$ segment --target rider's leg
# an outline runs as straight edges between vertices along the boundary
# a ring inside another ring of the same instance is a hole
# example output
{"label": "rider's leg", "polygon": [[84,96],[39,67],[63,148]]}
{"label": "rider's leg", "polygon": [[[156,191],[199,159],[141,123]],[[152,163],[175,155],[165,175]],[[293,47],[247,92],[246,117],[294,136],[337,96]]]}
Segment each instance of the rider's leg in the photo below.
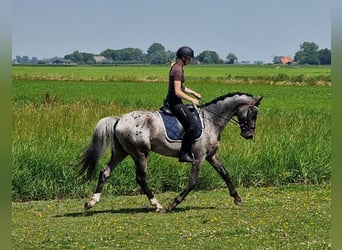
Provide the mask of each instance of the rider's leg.
{"label": "rider's leg", "polygon": [[193,115],[189,110],[184,104],[178,104],[173,107],[173,111],[176,116],[183,126],[185,131],[182,141],[181,149],[179,155],[179,161],[182,162],[193,162],[194,160],[192,152],[192,146],[194,142],[194,136],[196,132],[196,125],[197,127],[196,121]]}

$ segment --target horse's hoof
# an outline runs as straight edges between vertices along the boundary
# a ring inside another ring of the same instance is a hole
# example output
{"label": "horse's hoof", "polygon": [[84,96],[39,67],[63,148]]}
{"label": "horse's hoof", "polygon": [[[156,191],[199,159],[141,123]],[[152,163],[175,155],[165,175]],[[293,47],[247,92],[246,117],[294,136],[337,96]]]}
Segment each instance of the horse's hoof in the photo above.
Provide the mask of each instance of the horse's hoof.
{"label": "horse's hoof", "polygon": [[96,202],[92,200],[87,202],[84,204],[84,210],[88,210],[93,207],[96,203]]}
{"label": "horse's hoof", "polygon": [[169,204],[168,207],[167,211],[169,212],[173,212],[171,211],[177,206],[174,204]]}
{"label": "horse's hoof", "polygon": [[85,211],[91,208],[90,204],[88,203],[90,202],[86,202],[84,205],[84,209]]}
{"label": "horse's hoof", "polygon": [[235,204],[241,206],[239,205],[243,205],[243,201],[240,199],[238,200],[234,200],[234,202]]}
{"label": "horse's hoof", "polygon": [[162,214],[164,214],[168,211],[166,209],[162,208],[158,210],[155,212]]}

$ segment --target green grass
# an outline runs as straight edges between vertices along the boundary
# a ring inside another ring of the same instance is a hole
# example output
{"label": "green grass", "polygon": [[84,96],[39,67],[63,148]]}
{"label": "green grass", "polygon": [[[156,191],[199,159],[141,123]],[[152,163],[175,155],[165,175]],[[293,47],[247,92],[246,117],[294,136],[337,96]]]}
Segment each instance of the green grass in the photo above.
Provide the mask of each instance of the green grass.
{"label": "green grass", "polygon": [[[331,66],[301,66],[253,65],[190,65],[186,67],[186,76],[187,82],[203,82],[252,83],[274,84],[319,85],[331,85]],[[169,65],[157,66],[139,65],[135,66],[129,65],[121,65],[119,66],[105,66],[97,67],[81,66],[73,67],[39,66],[35,67],[29,66],[19,66],[13,67],[13,79],[20,80],[39,80],[62,81],[92,81],[115,82],[119,81],[132,82],[168,82]]]}
{"label": "green grass", "polygon": [[[331,102],[330,67],[314,67],[232,66],[222,65],[217,66],[190,66],[186,68],[187,85],[201,93],[205,103],[222,94],[238,91],[264,96],[258,117],[255,138],[249,142],[239,136],[239,128],[229,123],[222,135],[219,153],[245,204],[241,207],[235,206],[221,178],[207,163],[203,166],[196,192],[191,193],[172,213],[156,214],[135,182],[133,160],[127,159],[116,168],[106,184],[101,202],[85,215],[82,204],[92,196],[97,180],[82,185],[75,177],[75,170],[72,166],[90,140],[93,129],[98,120],[105,116],[118,115],[137,109],[158,110],[167,91],[167,66],[71,67],[13,67],[12,113],[12,240],[14,249],[222,249],[228,248],[233,249],[331,249],[330,229],[331,225],[330,210],[331,194],[330,190],[331,160]],[[162,205],[167,206],[187,184],[190,168],[188,164],[180,164],[177,160],[151,153],[148,163],[148,182]],[[98,168],[107,162],[108,151]],[[136,196],[121,196],[129,194]]]}
{"label": "green grass", "polygon": [[[12,104],[12,135],[13,139],[12,197],[14,201],[66,198],[89,197],[93,191],[97,180],[83,185],[75,177],[75,169],[71,167],[82,153],[91,138],[92,132],[98,120],[105,116],[118,115],[137,109],[156,110],[161,106],[167,90],[167,84],[159,82],[86,82],[80,79],[73,81],[29,80],[13,80]],[[224,82],[190,82],[186,85],[199,91],[203,97],[203,102],[207,102],[218,96],[235,91],[246,92],[255,95],[264,95],[258,118],[255,138],[249,142],[239,136],[239,128],[229,123],[222,135],[219,153],[235,184],[239,186],[264,186],[281,185],[290,183],[321,184],[330,182],[331,167],[330,102],[331,86],[315,86],[248,84],[236,84]],[[165,157],[151,153],[148,163],[148,182],[155,192],[173,191],[178,192],[184,188],[188,181],[189,165],[178,163],[176,159]],[[128,158],[113,172],[104,191],[119,194],[135,194],[141,192],[135,181],[133,162]],[[55,70],[62,74],[68,75],[69,70],[83,70],[95,76],[108,67],[14,67],[14,71],[25,70],[29,76],[38,70],[48,75],[50,70]],[[211,166],[205,164],[202,170],[197,188],[201,190],[209,190],[226,186]],[[211,77],[226,66],[208,67],[207,75]],[[98,171],[108,160],[108,154],[101,160]],[[160,67],[145,66],[146,70],[158,71]],[[121,73],[129,72],[126,65]],[[137,74],[132,66],[132,75]],[[309,75],[316,71],[314,66]],[[243,72],[244,67],[236,68]]]}
{"label": "green grass", "polygon": [[[38,81],[13,81],[13,145],[12,196],[14,200],[47,199],[58,197],[81,197],[90,195],[95,183],[80,185],[74,177],[75,170],[69,166],[74,163],[90,140],[93,129],[98,120],[105,116],[122,114],[135,109],[158,110],[166,92],[166,85],[158,83],[93,83]],[[221,157],[234,182],[240,186],[265,186],[292,183],[307,183],[316,184],[329,182],[331,170],[330,163],[330,86],[278,86],[256,85],[228,85],[223,83],[199,84],[191,83],[191,87],[199,90],[207,101],[228,92],[241,91],[265,96],[260,108],[255,139],[247,141],[240,137],[238,127],[228,124],[222,136],[220,152]],[[186,184],[190,168],[185,164],[180,164],[174,159],[151,154],[149,158],[149,183],[156,192],[170,190],[179,192]],[[105,189],[119,194],[137,193],[140,189],[136,186],[132,161],[127,159],[114,172]],[[213,169],[207,163],[201,172],[198,189],[206,189],[224,187],[224,183]],[[101,161],[100,166],[106,163],[108,155]],[[51,98],[46,100],[45,93],[49,93]]]}
{"label": "green grass", "polygon": [[[330,208],[330,185],[312,186],[291,185],[285,186],[262,188],[239,188],[239,192],[244,200],[244,205],[236,206],[228,195],[226,190],[203,191],[191,193],[185,201],[172,213],[158,214],[151,208],[145,196],[114,196],[104,195],[101,202],[86,214],[82,213],[84,200],[58,200],[18,203],[12,203],[12,235],[13,249],[227,249],[293,249],[331,249],[330,229],[331,225]],[[156,196],[164,206],[177,195],[173,192],[167,192]]]}

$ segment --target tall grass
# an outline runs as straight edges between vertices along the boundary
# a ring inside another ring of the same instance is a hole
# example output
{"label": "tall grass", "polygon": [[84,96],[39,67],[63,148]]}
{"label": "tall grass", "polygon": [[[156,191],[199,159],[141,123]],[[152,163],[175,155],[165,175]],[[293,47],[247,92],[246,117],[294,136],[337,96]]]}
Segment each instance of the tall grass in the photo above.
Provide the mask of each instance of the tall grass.
{"label": "tall grass", "polygon": [[[89,196],[95,187],[96,181],[83,185],[75,176],[75,169],[72,167],[91,139],[92,131],[98,120],[105,116],[118,115],[137,109],[155,110],[159,108],[166,91],[166,86],[159,83],[112,83],[84,82],[24,81],[13,81],[13,148],[12,193],[13,200],[49,199],[65,197],[78,197]],[[307,86],[234,85],[214,82],[209,84],[191,83],[190,87],[200,91],[206,101],[223,94],[235,91],[247,92],[255,95],[262,94],[266,97],[260,107],[255,138],[249,142],[239,136],[239,130],[236,126],[228,124],[221,138],[220,155],[234,182],[240,186],[264,186],[294,183],[309,183],[318,184],[329,182],[331,170],[330,161],[330,87]],[[189,164],[181,164],[175,159],[151,153],[148,164],[148,181],[154,192],[171,191],[180,191],[187,183],[190,168]],[[114,170],[105,188],[105,193],[126,194],[140,193],[140,189],[135,182],[134,162],[128,158]],[[209,165],[204,164],[197,189],[212,189],[226,186],[219,176]],[[99,170],[109,158],[107,153],[100,163]]]}

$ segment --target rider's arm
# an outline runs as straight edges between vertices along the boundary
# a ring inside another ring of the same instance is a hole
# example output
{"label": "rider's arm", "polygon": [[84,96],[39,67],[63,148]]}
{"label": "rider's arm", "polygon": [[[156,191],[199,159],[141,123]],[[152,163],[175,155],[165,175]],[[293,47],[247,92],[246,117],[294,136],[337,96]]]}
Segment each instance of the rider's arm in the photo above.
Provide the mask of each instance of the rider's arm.
{"label": "rider's arm", "polygon": [[200,94],[197,92],[189,88],[185,87],[184,88],[184,92],[188,94],[190,94],[194,96],[198,99],[201,99],[202,98]]}
{"label": "rider's arm", "polygon": [[198,99],[194,98],[190,97],[192,96],[186,95],[188,94],[186,93],[196,95],[193,93],[195,92],[190,90],[191,92],[187,92],[187,90],[189,91],[189,89],[185,87],[183,92],[182,87],[181,81],[175,80],[174,83],[174,89],[176,96],[182,99],[188,100],[190,102],[196,105],[200,104],[199,103]]}

